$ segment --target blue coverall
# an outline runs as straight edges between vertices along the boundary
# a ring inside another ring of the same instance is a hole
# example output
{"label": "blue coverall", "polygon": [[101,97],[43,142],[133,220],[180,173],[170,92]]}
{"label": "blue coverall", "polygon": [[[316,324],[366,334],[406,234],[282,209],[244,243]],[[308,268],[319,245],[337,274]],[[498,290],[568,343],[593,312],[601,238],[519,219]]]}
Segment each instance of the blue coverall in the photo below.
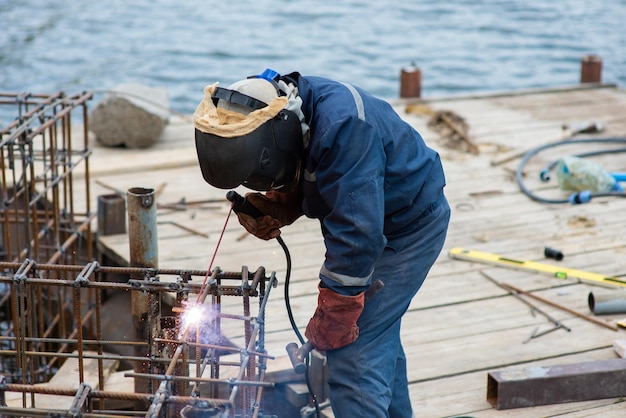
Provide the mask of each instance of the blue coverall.
{"label": "blue coverall", "polygon": [[450,209],[444,194],[445,178],[439,155],[425,144],[419,133],[399,117],[389,104],[352,85],[323,78],[293,73],[282,78],[296,84],[303,102],[302,109],[310,129],[310,141],[304,158],[303,211],[307,217],[319,219],[326,249],[325,260],[320,272],[321,284],[343,295],[354,295],[363,291],[375,280],[380,279],[386,284],[383,289],[367,301],[357,324],[360,329],[358,340],[348,346],[327,352],[331,405],[336,418],[379,417],[405,418],[413,415],[409,397],[405,356],[400,337],[401,319],[442,249],[450,217]]}

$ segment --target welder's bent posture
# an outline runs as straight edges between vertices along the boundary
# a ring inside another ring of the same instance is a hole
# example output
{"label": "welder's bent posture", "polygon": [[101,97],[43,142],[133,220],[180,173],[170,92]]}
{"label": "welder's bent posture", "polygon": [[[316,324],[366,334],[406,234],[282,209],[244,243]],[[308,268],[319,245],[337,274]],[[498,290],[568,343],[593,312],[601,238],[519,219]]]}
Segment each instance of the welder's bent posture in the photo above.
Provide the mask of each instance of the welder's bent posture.
{"label": "welder's bent posture", "polygon": [[[302,215],[319,219],[326,249],[325,259],[320,272],[318,306],[305,331],[306,336],[318,350],[326,350],[331,405],[337,418],[411,417],[413,413],[409,397],[405,354],[400,339],[401,319],[442,249],[449,221],[450,209],[443,192],[445,180],[439,155],[425,144],[419,133],[401,119],[387,103],[350,84],[292,73],[284,77],[268,69],[263,74],[240,81],[224,89],[215,84],[205,88],[205,95],[194,116],[198,156],[204,179],[215,187],[227,189],[241,185],[265,193],[248,193],[247,199],[267,216],[255,218],[238,213],[240,222],[249,232],[263,239],[276,238],[283,226],[291,224]],[[384,288],[364,303],[364,291],[377,279],[384,281]]]}

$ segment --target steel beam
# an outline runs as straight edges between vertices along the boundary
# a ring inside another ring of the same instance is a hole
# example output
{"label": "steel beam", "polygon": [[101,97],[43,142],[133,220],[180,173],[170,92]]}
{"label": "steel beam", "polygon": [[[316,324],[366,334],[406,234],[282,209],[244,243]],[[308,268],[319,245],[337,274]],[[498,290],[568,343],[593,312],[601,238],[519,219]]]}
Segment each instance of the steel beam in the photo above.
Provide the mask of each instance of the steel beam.
{"label": "steel beam", "polygon": [[488,373],[487,401],[498,410],[553,404],[619,397],[626,396],[626,359],[619,358],[572,364],[497,371]]}

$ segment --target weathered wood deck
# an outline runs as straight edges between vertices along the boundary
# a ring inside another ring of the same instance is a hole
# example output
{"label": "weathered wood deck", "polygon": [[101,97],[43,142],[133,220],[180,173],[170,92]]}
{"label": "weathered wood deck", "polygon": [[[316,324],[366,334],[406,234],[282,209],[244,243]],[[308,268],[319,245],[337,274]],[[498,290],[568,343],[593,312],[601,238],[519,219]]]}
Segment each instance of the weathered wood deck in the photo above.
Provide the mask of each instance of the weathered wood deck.
{"label": "weathered wood deck", "polygon": [[[626,91],[612,86],[590,85],[469,97],[426,100],[405,114],[406,102],[393,103],[400,113],[423,134],[427,142],[441,153],[447,177],[446,193],[453,211],[446,247],[405,317],[402,332],[408,360],[410,386],[415,414],[420,417],[472,416],[477,418],[558,416],[563,417],[625,417],[626,405],[617,398],[496,411],[486,399],[487,375],[490,371],[540,365],[546,366],[618,358],[612,347],[615,340],[624,337],[625,331],[613,331],[537,301],[530,301],[572,329],[569,333],[563,328],[526,341],[538,326],[540,331],[553,327],[551,323],[486,278],[481,272],[590,316],[586,298],[597,286],[504,268],[452,259],[447,254],[452,246],[487,251],[522,260],[533,260],[610,275],[626,275],[626,228],[623,221],[626,199],[600,197],[585,205],[541,204],[521,193],[514,179],[522,152],[563,138],[562,125],[595,120],[603,125],[604,132],[577,137],[601,138],[626,136]],[[95,144],[89,172],[95,181],[91,192],[95,211],[97,195],[111,193],[109,187],[124,191],[132,187],[162,188],[157,201],[162,205],[224,198],[224,191],[212,188],[203,181],[197,164],[191,122],[175,116],[159,142],[147,150],[106,149]],[[158,210],[159,268],[207,269],[229,210],[226,202],[183,205],[184,210]],[[317,296],[317,274],[325,253],[317,221],[301,219],[282,233],[293,260],[291,303],[298,325],[303,329],[314,310]],[[227,271],[239,271],[244,264],[252,269],[262,265],[283,279],[286,259],[278,244],[245,236],[235,217],[231,217],[214,264]],[[279,357],[269,368],[287,367],[284,345],[296,340],[285,311],[281,283],[268,305],[266,342],[269,353]],[[480,148],[477,155],[459,149],[428,127],[429,111],[451,110],[468,122],[470,140]],[[534,158],[525,169],[528,187],[546,196],[563,196],[552,182],[546,185],[536,180],[540,166],[566,153],[607,148],[596,144],[573,149],[562,147]],[[128,261],[128,240],[123,234],[100,238],[100,244],[109,256],[121,263]],[[624,156],[601,157],[610,171],[626,171]],[[542,252],[546,246],[557,248],[565,255],[563,261],[546,260]],[[621,315],[597,317],[611,324]],[[495,163],[517,153],[508,163]],[[193,234],[179,225],[209,236]]]}

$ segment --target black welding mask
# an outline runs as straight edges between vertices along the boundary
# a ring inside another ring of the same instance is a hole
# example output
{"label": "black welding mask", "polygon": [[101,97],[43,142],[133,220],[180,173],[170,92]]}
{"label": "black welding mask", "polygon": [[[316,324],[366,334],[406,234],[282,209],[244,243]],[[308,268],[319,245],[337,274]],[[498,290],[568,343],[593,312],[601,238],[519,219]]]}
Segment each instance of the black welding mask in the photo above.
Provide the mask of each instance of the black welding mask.
{"label": "black welding mask", "polygon": [[300,108],[301,102],[295,86],[287,85],[276,77],[255,76],[235,83],[227,88],[221,88],[216,84],[206,87],[204,98],[194,113],[195,139],[198,158],[203,177],[208,184],[221,189],[231,189],[241,185],[256,191],[293,191],[300,181],[301,167],[308,129]]}

